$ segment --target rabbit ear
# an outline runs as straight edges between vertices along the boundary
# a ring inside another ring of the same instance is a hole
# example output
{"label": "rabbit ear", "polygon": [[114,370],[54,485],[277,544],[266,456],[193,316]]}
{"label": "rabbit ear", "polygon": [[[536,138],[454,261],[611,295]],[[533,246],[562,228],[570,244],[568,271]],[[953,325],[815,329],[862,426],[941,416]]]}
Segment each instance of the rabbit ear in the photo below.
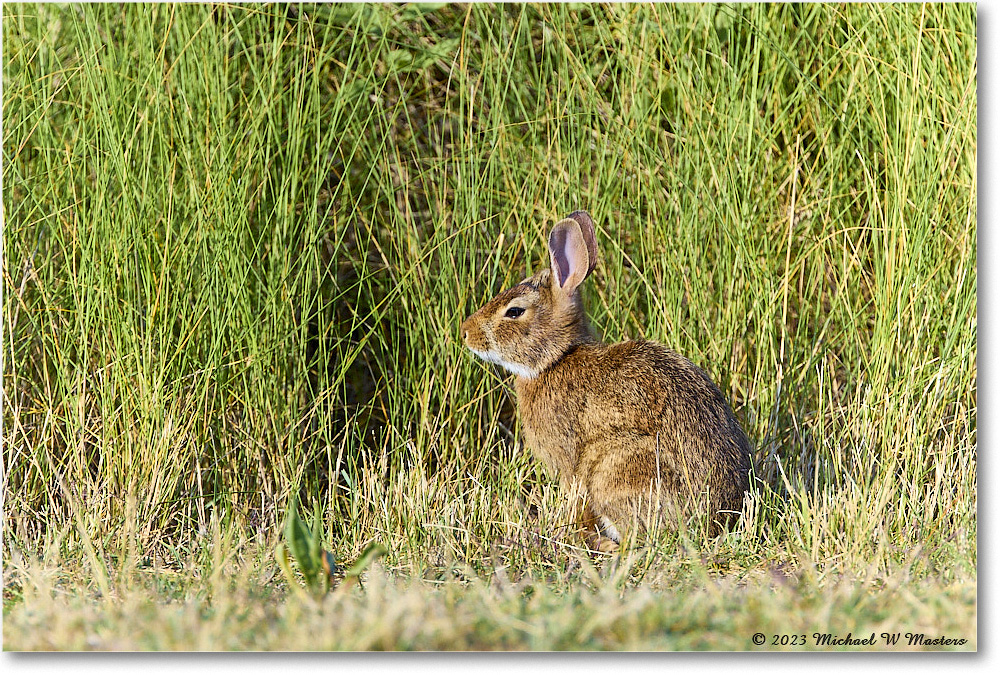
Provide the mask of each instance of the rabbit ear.
{"label": "rabbit ear", "polygon": [[596,240],[592,221],[586,212],[578,211],[557,223],[553,228],[549,236],[549,248],[552,272],[560,288],[568,294],[573,292],[591,272],[596,264],[597,256]]}
{"label": "rabbit ear", "polygon": [[588,250],[589,263],[587,275],[591,273],[596,266],[597,262],[597,245],[595,231],[595,227],[593,221],[587,212],[583,210],[579,210],[572,213],[567,217],[577,221],[580,226],[582,234]]}

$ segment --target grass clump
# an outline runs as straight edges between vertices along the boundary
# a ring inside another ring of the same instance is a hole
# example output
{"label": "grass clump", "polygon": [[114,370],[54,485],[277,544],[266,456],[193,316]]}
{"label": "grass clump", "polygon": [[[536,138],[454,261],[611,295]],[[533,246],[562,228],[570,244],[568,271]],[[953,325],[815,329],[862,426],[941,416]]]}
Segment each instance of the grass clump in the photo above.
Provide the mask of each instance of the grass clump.
{"label": "grass clump", "polygon": [[[569,648],[748,649],[754,623],[782,632],[828,630],[953,631],[975,643],[977,458],[976,13],[971,5],[475,5],[109,6],[3,6],[3,327],[4,551],[13,568],[3,592],[6,648]],[[697,532],[667,533],[609,568],[592,565],[566,533],[570,512],[552,483],[521,446],[505,377],[463,352],[457,326],[482,301],[544,262],[544,231],[577,207],[592,212],[603,254],[586,292],[590,314],[607,341],[640,336],[663,341],[705,369],[730,398],[757,451],[758,482],[743,528],[715,541]],[[323,543],[338,560],[354,560],[374,540],[388,549],[370,584],[317,603],[288,595],[272,558],[292,494],[324,524]],[[350,603],[387,637],[357,643],[358,627],[310,643],[250,644],[256,622],[321,624]],[[423,625],[409,629],[375,610],[392,594],[423,608]],[[601,605],[636,635],[585,621]],[[132,639],[119,630],[138,621],[173,628]],[[40,616],[62,617],[44,639],[30,628]],[[181,637],[197,624],[204,643]]]}

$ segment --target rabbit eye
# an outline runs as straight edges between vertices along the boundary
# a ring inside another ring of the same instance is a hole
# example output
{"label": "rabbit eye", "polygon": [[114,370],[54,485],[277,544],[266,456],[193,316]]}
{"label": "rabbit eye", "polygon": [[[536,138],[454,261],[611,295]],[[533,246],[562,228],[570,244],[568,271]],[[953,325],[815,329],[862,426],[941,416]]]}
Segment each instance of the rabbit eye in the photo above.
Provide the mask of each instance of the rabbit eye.
{"label": "rabbit eye", "polygon": [[506,318],[516,319],[524,313],[525,309],[520,307],[511,307],[504,313]]}

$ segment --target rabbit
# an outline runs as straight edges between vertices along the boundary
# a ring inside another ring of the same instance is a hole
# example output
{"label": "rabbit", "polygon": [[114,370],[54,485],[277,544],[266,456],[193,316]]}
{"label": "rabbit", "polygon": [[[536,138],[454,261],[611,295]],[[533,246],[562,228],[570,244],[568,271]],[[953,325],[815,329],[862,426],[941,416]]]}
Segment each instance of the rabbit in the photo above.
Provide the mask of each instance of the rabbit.
{"label": "rabbit", "polygon": [[644,531],[671,520],[676,524],[698,512],[709,517],[709,532],[715,536],[742,511],[744,496],[750,489],[751,445],[721,391],[699,367],[665,346],[641,339],[606,345],[592,333],[581,299],[580,286],[596,266],[598,251],[594,223],[586,211],[576,211],[554,225],[548,239],[550,265],[493,298],[460,325],[464,344],[478,357],[514,373],[518,414],[526,447],[560,480],[562,490],[575,489],[580,496],[574,506],[574,517],[589,549],[609,553],[617,550],[633,525]]}

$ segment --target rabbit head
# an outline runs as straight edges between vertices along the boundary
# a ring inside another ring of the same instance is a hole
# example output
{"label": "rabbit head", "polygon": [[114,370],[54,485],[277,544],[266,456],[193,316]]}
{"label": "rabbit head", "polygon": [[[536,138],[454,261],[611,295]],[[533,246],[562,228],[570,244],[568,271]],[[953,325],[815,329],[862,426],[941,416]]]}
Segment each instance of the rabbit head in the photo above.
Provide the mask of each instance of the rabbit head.
{"label": "rabbit head", "polygon": [[578,288],[597,264],[597,246],[593,221],[585,211],[577,211],[557,223],[550,232],[548,240],[550,267],[542,270],[493,298],[463,322],[461,332],[465,345],[482,359],[500,365],[520,377],[532,378],[556,361],[575,345],[593,342]]}

